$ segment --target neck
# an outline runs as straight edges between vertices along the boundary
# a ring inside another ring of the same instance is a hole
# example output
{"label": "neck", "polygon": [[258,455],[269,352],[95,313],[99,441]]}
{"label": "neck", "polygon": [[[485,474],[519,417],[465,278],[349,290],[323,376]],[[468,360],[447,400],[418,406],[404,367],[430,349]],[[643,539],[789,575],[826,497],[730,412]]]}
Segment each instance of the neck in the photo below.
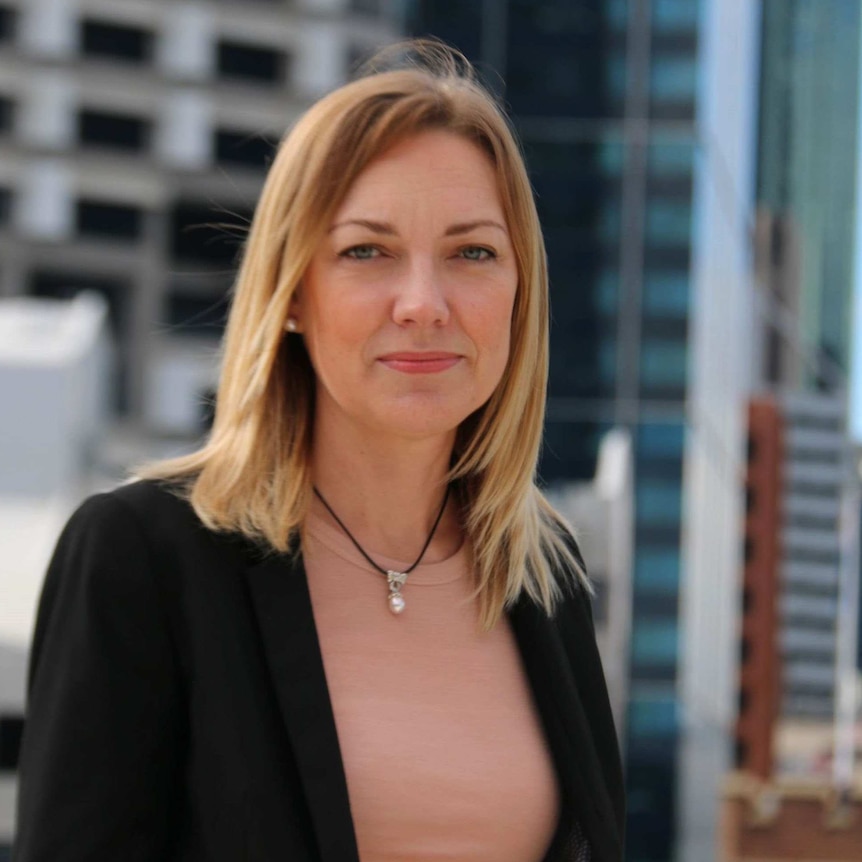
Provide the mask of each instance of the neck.
{"label": "neck", "polygon": [[[445,493],[453,439],[399,440],[362,439],[350,442],[316,427],[314,438],[312,472],[315,485],[353,536],[371,556],[376,553],[412,562],[420,552],[437,518]],[[451,496],[432,540],[423,558],[423,562],[435,562],[449,557],[461,543],[461,531],[456,505]]]}

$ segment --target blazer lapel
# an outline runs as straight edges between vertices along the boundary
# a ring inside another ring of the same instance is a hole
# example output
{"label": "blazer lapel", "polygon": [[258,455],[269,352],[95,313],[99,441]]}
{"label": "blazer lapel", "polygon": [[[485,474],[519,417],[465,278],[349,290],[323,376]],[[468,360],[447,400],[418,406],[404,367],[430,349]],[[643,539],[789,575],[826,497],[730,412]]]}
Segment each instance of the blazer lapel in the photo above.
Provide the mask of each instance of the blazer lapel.
{"label": "blazer lapel", "polygon": [[299,557],[271,556],[248,569],[246,575],[261,633],[266,658],[299,769],[322,862],[359,862],[347,786],[304,567]]}
{"label": "blazer lapel", "polygon": [[[612,805],[575,674],[567,659],[566,651],[553,621],[528,597],[522,596],[509,612],[509,617],[533,691],[562,787],[564,802],[569,808],[571,817],[577,818],[591,845],[593,862],[619,862],[622,856]],[[574,826],[568,821],[567,828]]]}

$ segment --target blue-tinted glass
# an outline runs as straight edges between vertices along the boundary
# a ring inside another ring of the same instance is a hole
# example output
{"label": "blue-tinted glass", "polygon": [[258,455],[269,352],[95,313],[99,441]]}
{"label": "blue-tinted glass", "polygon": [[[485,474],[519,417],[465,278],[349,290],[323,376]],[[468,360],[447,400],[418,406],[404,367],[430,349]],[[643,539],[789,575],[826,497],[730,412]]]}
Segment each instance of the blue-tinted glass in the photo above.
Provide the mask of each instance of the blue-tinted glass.
{"label": "blue-tinted glass", "polygon": [[622,174],[625,151],[621,141],[616,140],[612,141],[603,141],[598,146],[598,156],[599,164],[604,174],[617,178]]}
{"label": "blue-tinted glass", "polygon": [[691,175],[694,156],[694,144],[689,141],[653,141],[649,147],[648,165],[651,176],[655,177],[682,176],[687,177]]}
{"label": "blue-tinted glass", "polygon": [[539,474],[543,482],[591,480],[595,472],[597,456],[598,439],[595,423],[575,421],[554,420],[553,400],[550,405],[549,416],[545,429]]}
{"label": "blue-tinted glass", "polygon": [[615,246],[619,243],[621,228],[621,212],[620,203],[618,199],[607,198],[602,203],[599,219],[599,234],[604,244],[608,246]]}
{"label": "blue-tinted glass", "polygon": [[675,620],[636,620],[632,635],[632,651],[633,661],[639,665],[650,664],[657,664],[666,665],[675,663],[678,655],[678,628]]}
{"label": "blue-tinted glass", "polygon": [[687,348],[684,342],[661,340],[645,340],[642,345],[641,354],[641,384],[645,387],[684,387],[686,379]]}
{"label": "blue-tinted glass", "polygon": [[[507,0],[506,4],[494,4],[496,13],[500,18],[497,23],[507,35],[505,58],[507,68],[500,70],[507,83],[506,97],[513,113],[528,116],[557,116],[598,117],[620,112],[622,102],[613,96],[607,65],[609,23],[602,0],[544,0],[540,3],[530,0]],[[467,6],[487,6],[487,4],[462,3]]]}
{"label": "blue-tinted glass", "polygon": [[625,96],[627,76],[625,55],[620,53],[609,53],[605,61],[606,77],[606,83],[610,99],[616,103],[621,103]]}
{"label": "blue-tinted glass", "polygon": [[670,199],[654,198],[647,203],[647,213],[646,236],[648,242],[655,245],[689,245],[691,229],[691,202],[687,199]]}
{"label": "blue-tinted glass", "polygon": [[641,479],[637,481],[636,502],[636,514],[638,523],[642,525],[659,526],[673,526],[679,523],[682,512],[682,491],[678,481],[653,479]]}
{"label": "blue-tinted glass", "polygon": [[653,99],[657,101],[680,102],[694,100],[697,86],[697,65],[695,57],[683,55],[659,55],[653,58],[650,76],[650,89]]}
{"label": "blue-tinted glass", "polygon": [[603,383],[610,384],[615,380],[616,374],[616,341],[612,338],[604,338],[599,345],[599,370]]}
{"label": "blue-tinted glass", "polygon": [[645,274],[643,289],[643,309],[645,314],[660,316],[687,317],[690,309],[690,284],[688,272],[660,271],[650,271]]}
{"label": "blue-tinted glass", "polygon": [[596,285],[596,297],[597,305],[602,314],[608,316],[615,315],[618,311],[619,277],[618,269],[604,269],[600,271]]}
{"label": "blue-tinted glass", "polygon": [[676,734],[678,727],[678,706],[675,699],[669,696],[652,698],[640,697],[633,697],[629,703],[628,720],[629,734],[634,737],[663,736]]}
{"label": "blue-tinted glass", "polygon": [[659,593],[674,593],[678,590],[680,579],[680,556],[678,548],[660,548],[638,547],[635,556],[635,570],[634,575],[636,588]]}
{"label": "blue-tinted glass", "polygon": [[655,29],[663,31],[696,31],[698,24],[698,17],[700,9],[700,0],[652,0],[653,22]]}
{"label": "blue-tinted glass", "polygon": [[642,424],[638,427],[636,443],[639,457],[648,457],[652,456],[665,457],[681,456],[683,451],[685,436],[685,427],[680,423],[669,423],[648,423]]}
{"label": "blue-tinted glass", "polygon": [[628,9],[628,0],[606,0],[605,5],[605,12],[609,24],[613,29],[620,30],[624,29],[627,23]]}

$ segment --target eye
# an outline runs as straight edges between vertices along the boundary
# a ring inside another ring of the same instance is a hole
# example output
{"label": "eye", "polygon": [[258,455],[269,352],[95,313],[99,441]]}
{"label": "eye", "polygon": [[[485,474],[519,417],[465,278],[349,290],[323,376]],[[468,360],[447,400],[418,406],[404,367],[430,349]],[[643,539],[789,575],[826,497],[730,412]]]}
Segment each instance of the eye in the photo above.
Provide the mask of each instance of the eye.
{"label": "eye", "polygon": [[378,257],[380,253],[379,249],[372,245],[365,244],[353,246],[341,252],[339,256],[359,260],[369,260]]}
{"label": "eye", "polygon": [[459,253],[464,258],[471,261],[484,261],[496,258],[496,254],[490,249],[480,246],[468,246],[461,249]]}

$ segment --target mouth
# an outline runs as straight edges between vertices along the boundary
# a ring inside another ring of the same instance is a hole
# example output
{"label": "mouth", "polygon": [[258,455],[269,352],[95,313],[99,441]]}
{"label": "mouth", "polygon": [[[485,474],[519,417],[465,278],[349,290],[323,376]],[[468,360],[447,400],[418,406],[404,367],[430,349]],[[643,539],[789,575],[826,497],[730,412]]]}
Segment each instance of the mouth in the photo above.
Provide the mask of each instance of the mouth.
{"label": "mouth", "polygon": [[429,351],[427,352],[399,352],[387,354],[378,358],[381,363],[392,370],[410,374],[430,374],[443,372],[451,368],[461,361],[461,355],[449,352]]}

